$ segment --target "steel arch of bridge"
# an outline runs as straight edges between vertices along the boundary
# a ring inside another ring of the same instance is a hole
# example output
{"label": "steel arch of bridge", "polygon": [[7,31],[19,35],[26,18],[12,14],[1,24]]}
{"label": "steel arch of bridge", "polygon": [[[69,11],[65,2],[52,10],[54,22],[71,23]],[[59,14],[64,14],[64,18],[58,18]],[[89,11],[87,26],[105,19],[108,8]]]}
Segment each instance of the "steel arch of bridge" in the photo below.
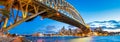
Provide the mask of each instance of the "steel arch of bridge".
{"label": "steel arch of bridge", "polygon": [[85,25],[84,20],[83,19],[74,7],[69,3],[64,0],[35,0],[38,1],[48,6],[49,7],[50,7],[62,13],[63,13],[71,18],[72,18],[84,25]]}
{"label": "steel arch of bridge", "polygon": [[[83,26],[87,26],[86,25],[84,22],[84,21],[80,15],[74,7],[69,3],[64,0],[0,0],[1,3],[2,1],[1,5],[5,6],[5,9],[0,9],[0,10],[4,10],[8,12],[10,12],[10,15],[9,13],[8,17],[2,13],[0,13],[1,14],[3,15],[0,15],[1,18],[0,18],[3,24],[2,23],[2,28],[6,29],[4,30],[6,31],[23,22],[30,19],[35,17],[39,15],[42,15],[40,16],[47,18],[45,17],[50,17],[56,14],[59,15],[63,15],[64,17],[64,15],[78,22],[79,24],[80,22]],[[15,11],[13,10],[16,10],[16,13],[14,13]],[[49,15],[44,15],[44,14],[48,14]],[[63,14],[60,14],[61,13]],[[11,20],[13,21],[10,21]]]}

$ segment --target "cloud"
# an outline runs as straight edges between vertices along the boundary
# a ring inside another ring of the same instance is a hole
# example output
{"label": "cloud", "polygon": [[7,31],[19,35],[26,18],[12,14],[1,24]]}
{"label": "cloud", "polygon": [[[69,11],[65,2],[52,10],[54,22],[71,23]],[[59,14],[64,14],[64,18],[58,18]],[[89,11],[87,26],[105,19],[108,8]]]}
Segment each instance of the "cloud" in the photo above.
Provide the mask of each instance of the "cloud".
{"label": "cloud", "polygon": [[38,31],[42,33],[57,33],[58,32],[58,28],[57,30],[56,26],[55,26],[47,25],[49,26],[45,26],[45,28],[40,28]]}
{"label": "cloud", "polygon": [[115,30],[111,29],[105,29],[102,31],[114,32],[120,32],[120,29],[113,29]]}
{"label": "cloud", "polygon": [[87,24],[89,24],[91,28],[100,27],[102,27],[104,29],[116,29],[120,28],[120,21],[110,20],[108,21],[96,21],[89,23]]}
{"label": "cloud", "polygon": [[53,30],[57,28],[55,26],[51,26],[49,25],[45,27],[47,31],[48,30]]}
{"label": "cloud", "polygon": [[66,28],[71,29],[76,29],[77,27],[70,25]]}

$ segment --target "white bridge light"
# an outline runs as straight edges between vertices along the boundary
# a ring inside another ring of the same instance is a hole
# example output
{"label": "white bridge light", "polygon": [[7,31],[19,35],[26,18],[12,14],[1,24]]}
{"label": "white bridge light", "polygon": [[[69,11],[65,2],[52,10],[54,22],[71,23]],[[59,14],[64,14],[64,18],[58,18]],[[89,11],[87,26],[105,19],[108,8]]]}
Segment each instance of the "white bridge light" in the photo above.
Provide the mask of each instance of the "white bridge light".
{"label": "white bridge light", "polygon": [[41,2],[44,0],[39,0]]}

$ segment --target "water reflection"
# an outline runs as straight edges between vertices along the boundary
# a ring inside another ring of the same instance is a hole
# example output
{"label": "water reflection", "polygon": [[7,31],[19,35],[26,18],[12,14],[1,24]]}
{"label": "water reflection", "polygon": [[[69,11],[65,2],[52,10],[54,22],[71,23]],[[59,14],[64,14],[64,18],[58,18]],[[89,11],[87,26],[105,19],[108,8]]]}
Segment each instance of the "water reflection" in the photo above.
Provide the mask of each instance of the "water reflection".
{"label": "water reflection", "polygon": [[34,42],[71,42],[69,41],[76,38],[80,38],[78,37],[74,37],[70,36],[72,37],[67,36],[65,37],[28,37],[26,38]]}
{"label": "water reflection", "polygon": [[70,40],[70,42],[92,42],[92,37],[87,37],[83,38],[78,38]]}
{"label": "water reflection", "polygon": [[120,42],[119,38],[120,40],[120,38],[119,34],[118,36],[100,36],[86,37],[82,38],[76,37],[68,37],[70,36],[66,37],[29,37],[28,39],[32,40],[34,42]]}
{"label": "water reflection", "polygon": [[92,37],[78,38],[80,37],[71,37],[67,36],[69,37],[29,37],[28,39],[32,40],[34,42],[91,42],[92,38]]}
{"label": "water reflection", "polygon": [[34,40],[34,42],[66,42],[68,41],[62,40],[49,40],[37,39],[39,40]]}
{"label": "water reflection", "polygon": [[44,42],[44,40],[42,39],[38,39],[37,42]]}

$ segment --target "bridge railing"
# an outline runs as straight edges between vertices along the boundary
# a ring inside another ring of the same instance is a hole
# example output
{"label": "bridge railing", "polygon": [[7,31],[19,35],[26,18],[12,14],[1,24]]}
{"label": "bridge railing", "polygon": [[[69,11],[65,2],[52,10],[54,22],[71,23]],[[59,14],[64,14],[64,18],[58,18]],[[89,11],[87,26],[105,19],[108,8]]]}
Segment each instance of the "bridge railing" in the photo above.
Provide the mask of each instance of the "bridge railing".
{"label": "bridge railing", "polygon": [[41,2],[41,3],[46,5],[47,6],[52,8],[61,13],[62,13],[67,16],[79,22],[84,25],[85,25],[85,24],[81,16],[80,15],[73,6],[66,1],[64,0],[34,0],[40,2]]}

